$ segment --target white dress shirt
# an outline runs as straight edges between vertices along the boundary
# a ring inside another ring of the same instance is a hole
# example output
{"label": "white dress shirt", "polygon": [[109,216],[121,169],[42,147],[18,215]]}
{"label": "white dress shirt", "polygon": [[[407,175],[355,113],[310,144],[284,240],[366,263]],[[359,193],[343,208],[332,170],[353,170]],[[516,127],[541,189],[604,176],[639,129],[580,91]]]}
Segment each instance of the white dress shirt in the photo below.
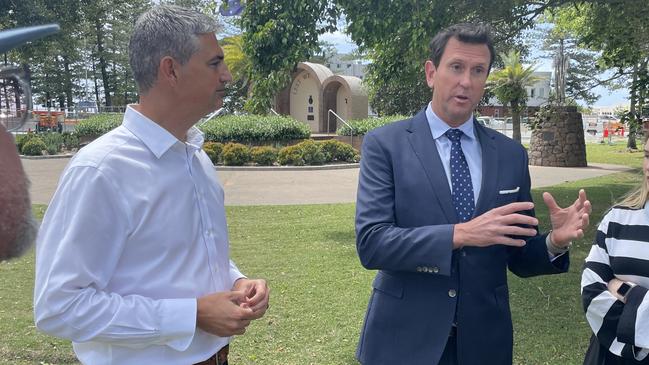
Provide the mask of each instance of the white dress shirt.
{"label": "white dress shirt", "polygon": [[36,274],[34,298],[35,321],[38,328],[48,334],[72,340],[75,353],[83,364],[190,364],[204,360],[228,343],[229,339],[209,334],[196,327],[197,298],[206,294],[230,290],[234,282],[243,276],[229,257],[229,248],[224,207],[224,195],[211,162],[202,149],[203,135],[194,127],[188,131],[187,142],[182,142],[151,120],[129,107],[125,114],[123,124],[80,150],[70,162],[61,176],[57,190],[43,220],[36,246]]}
{"label": "white dress shirt", "polygon": [[[482,154],[480,144],[475,134],[473,123],[473,116],[457,128],[464,133],[461,138],[461,147],[469,168],[474,194],[474,203],[478,202],[482,181]],[[425,112],[433,138],[435,141],[439,156],[444,167],[449,187],[452,193],[451,173],[450,168],[451,141],[445,136],[445,132],[452,128],[437,116],[432,109],[430,101]]]}

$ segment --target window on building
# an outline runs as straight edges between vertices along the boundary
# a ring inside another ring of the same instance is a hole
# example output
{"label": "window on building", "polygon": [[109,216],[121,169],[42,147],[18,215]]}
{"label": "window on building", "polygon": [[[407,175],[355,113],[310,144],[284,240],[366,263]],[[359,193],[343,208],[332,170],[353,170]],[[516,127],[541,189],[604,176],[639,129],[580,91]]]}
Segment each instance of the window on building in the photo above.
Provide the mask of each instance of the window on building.
{"label": "window on building", "polygon": [[536,89],[532,88],[530,90],[530,97],[533,98],[535,97],[535,90]]}
{"label": "window on building", "polygon": [[544,96],[545,98],[545,89],[543,88],[539,88],[539,97],[543,98]]}

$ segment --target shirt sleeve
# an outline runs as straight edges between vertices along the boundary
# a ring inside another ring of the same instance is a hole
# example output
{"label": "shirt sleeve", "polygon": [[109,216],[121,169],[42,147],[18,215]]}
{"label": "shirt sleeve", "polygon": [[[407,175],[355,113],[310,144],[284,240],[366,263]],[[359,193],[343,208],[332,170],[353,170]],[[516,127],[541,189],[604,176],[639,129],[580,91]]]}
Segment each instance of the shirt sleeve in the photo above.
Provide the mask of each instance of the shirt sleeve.
{"label": "shirt sleeve", "polygon": [[34,294],[34,311],[37,328],[49,334],[77,342],[98,341],[133,348],[139,348],[154,345],[165,345],[182,352],[191,344],[196,328],[196,298],[156,299],[136,294],[120,295],[107,288],[133,225],[127,200],[122,196],[109,178],[93,167],[71,167],[64,174],[43,221],[36,248],[36,274]]}
{"label": "shirt sleeve", "polygon": [[606,240],[610,213],[603,220],[597,230],[595,241],[586,260],[582,276],[581,286],[582,302],[588,323],[601,344],[607,348],[611,353],[624,358],[643,360],[649,352],[649,331],[646,327],[649,322],[649,301],[646,296],[647,289],[638,286],[633,288],[630,293],[626,305],[608,291],[607,283],[615,277],[614,273],[611,267]]}
{"label": "shirt sleeve", "polygon": [[241,273],[235,263],[231,260],[229,261],[230,265],[229,270],[231,280],[230,284],[230,288],[232,288],[234,284],[238,279],[242,278],[246,278],[246,276]]}

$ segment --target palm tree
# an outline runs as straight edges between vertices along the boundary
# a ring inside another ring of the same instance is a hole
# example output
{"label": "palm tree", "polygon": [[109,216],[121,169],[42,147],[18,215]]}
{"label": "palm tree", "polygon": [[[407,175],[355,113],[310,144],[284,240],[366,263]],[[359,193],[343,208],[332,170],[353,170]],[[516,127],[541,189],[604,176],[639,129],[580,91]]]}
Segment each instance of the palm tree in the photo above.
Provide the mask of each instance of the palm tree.
{"label": "palm tree", "polygon": [[514,140],[521,141],[520,120],[520,113],[526,107],[527,95],[526,86],[531,86],[541,79],[533,75],[535,69],[535,65],[531,65],[527,67],[523,67],[520,60],[520,52],[512,50],[505,54],[500,54],[504,64],[504,68],[491,73],[488,80],[488,87],[503,105],[510,105],[512,113],[513,137]]}
{"label": "palm tree", "polygon": [[232,75],[233,82],[227,86],[224,107],[227,113],[234,113],[242,110],[245,100],[248,96],[250,89],[250,81],[249,74],[251,67],[251,62],[249,57],[244,53],[242,35],[237,35],[229,37],[225,37],[221,41],[225,56],[224,60]]}

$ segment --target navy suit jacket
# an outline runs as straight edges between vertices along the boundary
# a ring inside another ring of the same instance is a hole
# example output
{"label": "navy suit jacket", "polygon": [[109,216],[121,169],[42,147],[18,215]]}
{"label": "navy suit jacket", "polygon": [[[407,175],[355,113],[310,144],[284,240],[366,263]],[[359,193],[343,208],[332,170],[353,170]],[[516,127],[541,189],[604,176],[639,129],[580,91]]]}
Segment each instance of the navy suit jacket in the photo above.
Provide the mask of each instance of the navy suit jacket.
{"label": "navy suit jacket", "polygon": [[[366,268],[379,270],[375,278],[356,355],[361,363],[369,365],[391,364],[436,365],[442,355],[454,318],[457,322],[458,362],[462,365],[484,364],[508,365],[512,363],[512,327],[507,282],[507,268],[520,277],[566,272],[570,262],[567,254],[550,261],[545,243],[545,234],[529,238],[523,248],[495,245],[483,248],[469,247],[452,250],[453,225],[458,222],[446,176],[423,109],[414,117],[373,130],[364,137],[356,211],[356,244],[361,263]],[[527,153],[521,145],[505,136],[474,121],[474,128],[482,150],[482,186],[476,205],[475,216],[511,202],[532,201]]]}

